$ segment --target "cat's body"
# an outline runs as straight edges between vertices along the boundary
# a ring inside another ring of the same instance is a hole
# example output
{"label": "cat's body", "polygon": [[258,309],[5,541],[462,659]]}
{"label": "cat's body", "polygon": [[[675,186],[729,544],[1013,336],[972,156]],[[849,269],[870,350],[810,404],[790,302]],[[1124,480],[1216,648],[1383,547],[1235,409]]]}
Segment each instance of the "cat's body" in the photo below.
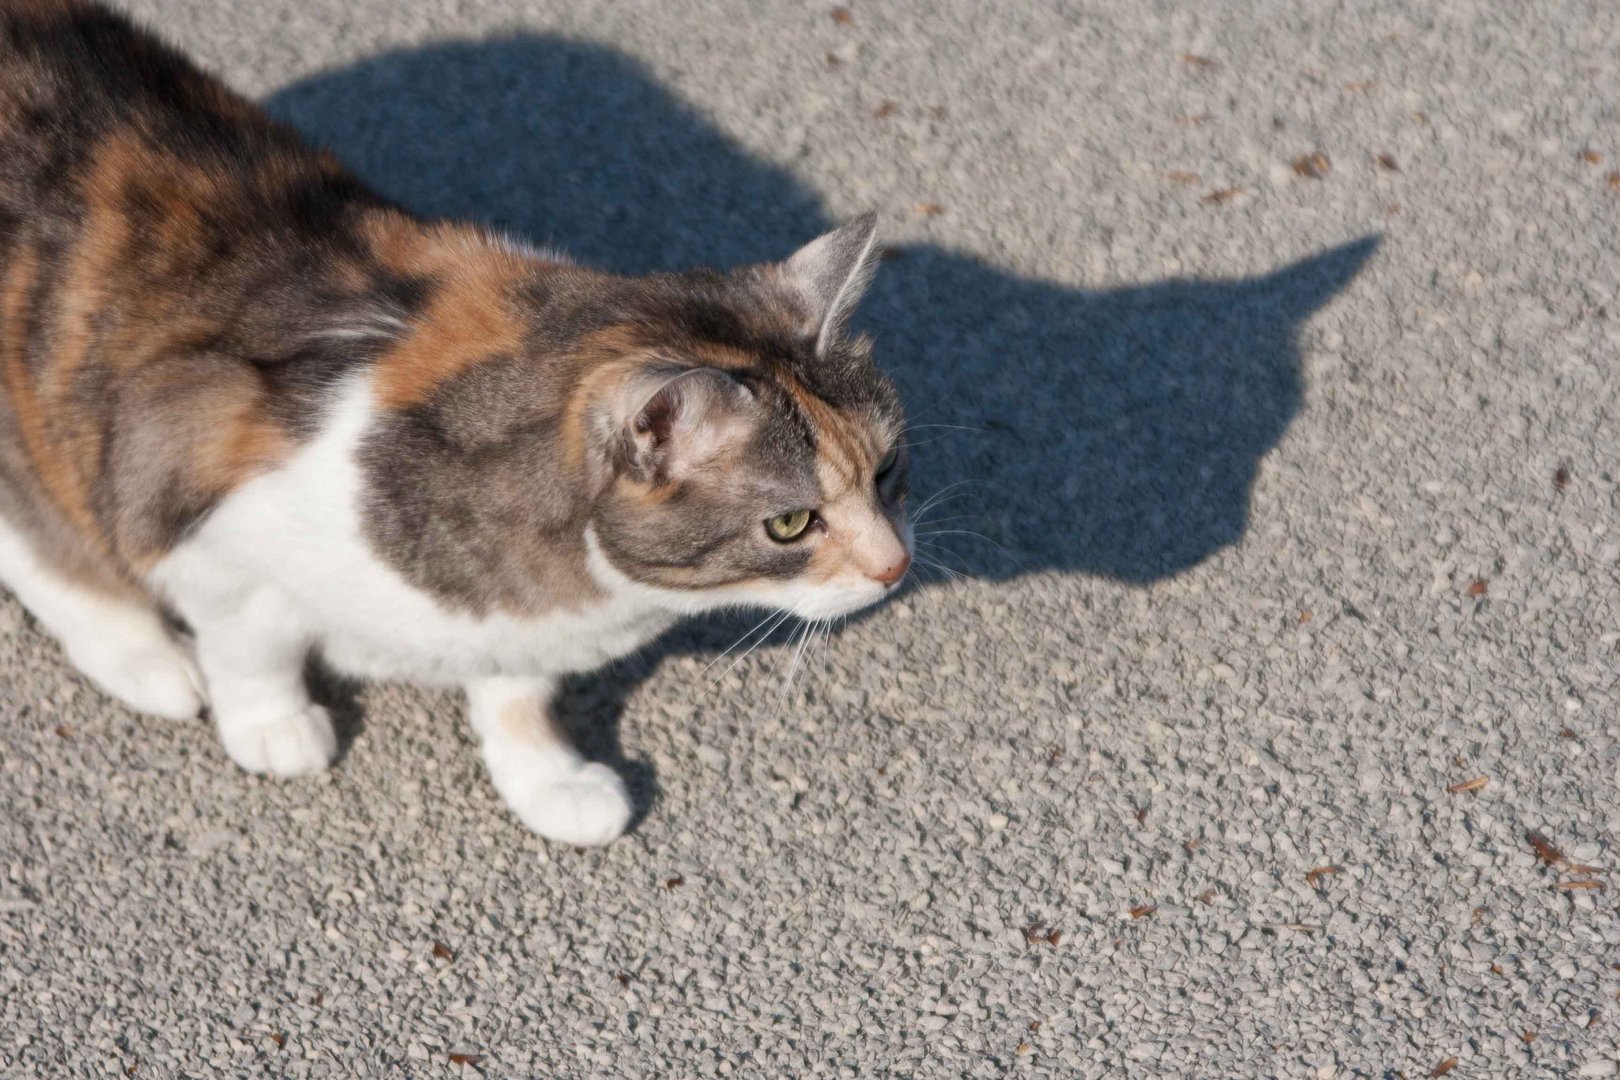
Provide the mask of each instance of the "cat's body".
{"label": "cat's body", "polygon": [[[887,596],[910,563],[898,405],[862,342],[842,332],[874,262],[871,219],[824,236],[783,264],[632,279],[596,273],[465,225],[422,221],[378,198],[339,165],[113,13],[75,0],[0,0],[0,576],[101,686],[143,711],[191,717],[207,702],[231,757],[252,770],[291,776],[324,768],[336,749],[328,717],[308,699],[300,672],[311,647],[343,672],[464,687],[496,787],[537,832],[576,843],[605,842],[624,828],[630,809],[617,776],[581,760],[551,724],[547,704],[556,680],[634,651],[684,613],[737,604],[776,607],[814,618],[844,613]],[[165,614],[177,614],[195,635],[195,654],[171,633]]]}

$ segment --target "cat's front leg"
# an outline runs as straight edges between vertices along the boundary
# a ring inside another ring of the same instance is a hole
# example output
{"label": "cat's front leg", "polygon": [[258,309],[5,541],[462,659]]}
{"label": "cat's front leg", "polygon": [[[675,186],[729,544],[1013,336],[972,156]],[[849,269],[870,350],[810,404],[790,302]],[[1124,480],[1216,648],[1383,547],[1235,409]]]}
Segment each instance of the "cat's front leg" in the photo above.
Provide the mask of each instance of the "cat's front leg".
{"label": "cat's front leg", "polygon": [[551,701],[556,685],[548,679],[496,677],[474,680],[467,685],[469,714],[494,786],[521,821],[541,836],[567,844],[586,846],[606,844],[621,835],[632,817],[632,805],[621,778],[605,765],[586,761],[571,744],[552,716]]}
{"label": "cat's front leg", "polygon": [[229,757],[246,770],[285,778],[322,772],[337,755],[337,738],[327,711],[310,700],[303,672],[312,639],[293,608],[274,589],[256,589],[206,597],[188,597],[180,606],[197,635],[197,651],[218,732]]}

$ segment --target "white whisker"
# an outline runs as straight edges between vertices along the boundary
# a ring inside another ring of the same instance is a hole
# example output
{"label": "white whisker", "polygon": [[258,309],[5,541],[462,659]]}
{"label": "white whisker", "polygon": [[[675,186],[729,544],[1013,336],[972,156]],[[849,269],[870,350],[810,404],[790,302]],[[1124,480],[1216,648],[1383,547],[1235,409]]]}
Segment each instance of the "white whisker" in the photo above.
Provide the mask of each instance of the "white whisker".
{"label": "white whisker", "polygon": [[917,538],[922,539],[931,538],[946,535],[966,535],[978,539],[995,547],[999,550],[1010,555],[1011,553],[1003,544],[983,534],[971,530],[959,529],[938,529],[916,534]]}
{"label": "white whisker", "polygon": [[767,641],[777,628],[791,616],[792,612],[783,612],[776,616],[775,620],[755,642],[707,685],[700,696],[700,701],[714,690],[724,678],[763,644]]}
{"label": "white whisker", "polygon": [[780,613],[775,611],[771,611],[757,623],[740,637],[728,648],[704,667],[700,674],[700,678],[739,646],[749,639],[763,626],[774,618],[778,617]]}

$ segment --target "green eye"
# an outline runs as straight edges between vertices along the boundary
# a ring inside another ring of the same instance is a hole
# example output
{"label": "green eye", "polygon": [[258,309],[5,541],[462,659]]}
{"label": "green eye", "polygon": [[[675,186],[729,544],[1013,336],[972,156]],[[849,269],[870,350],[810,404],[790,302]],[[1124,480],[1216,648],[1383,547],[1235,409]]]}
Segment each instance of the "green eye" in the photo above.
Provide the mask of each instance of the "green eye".
{"label": "green eye", "polygon": [[889,449],[879,462],[877,467],[876,474],[878,477],[882,477],[892,470],[898,459],[898,446]]}
{"label": "green eye", "polygon": [[774,516],[765,521],[766,531],[771,538],[779,542],[788,542],[798,538],[804,533],[812,518],[812,512],[808,510],[799,510]]}

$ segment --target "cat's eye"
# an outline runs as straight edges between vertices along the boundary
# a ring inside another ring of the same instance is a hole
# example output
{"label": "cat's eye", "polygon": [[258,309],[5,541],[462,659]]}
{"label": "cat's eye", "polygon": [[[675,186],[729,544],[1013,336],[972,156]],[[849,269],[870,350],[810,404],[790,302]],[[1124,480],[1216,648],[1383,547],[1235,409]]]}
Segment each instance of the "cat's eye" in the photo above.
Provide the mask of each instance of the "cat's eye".
{"label": "cat's eye", "polygon": [[880,478],[889,473],[898,461],[899,446],[895,446],[889,449],[879,462],[876,471],[876,476]]}
{"label": "cat's eye", "polygon": [[767,534],[774,540],[786,543],[802,536],[812,520],[812,512],[808,510],[799,510],[774,516],[764,521]]}

